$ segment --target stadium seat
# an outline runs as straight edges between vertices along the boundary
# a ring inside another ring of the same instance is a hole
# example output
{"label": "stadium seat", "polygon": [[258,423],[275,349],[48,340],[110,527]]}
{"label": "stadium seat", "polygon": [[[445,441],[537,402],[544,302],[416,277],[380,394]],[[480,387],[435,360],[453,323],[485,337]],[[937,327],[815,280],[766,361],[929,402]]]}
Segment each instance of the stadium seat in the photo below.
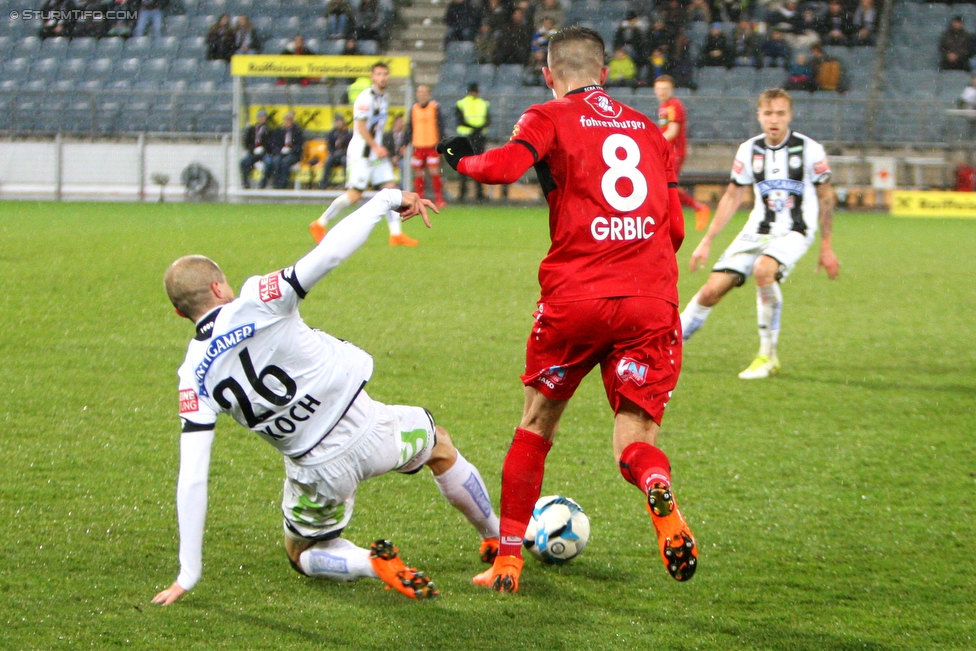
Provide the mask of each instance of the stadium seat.
{"label": "stadium seat", "polygon": [[356,42],[358,51],[361,55],[374,55],[378,54],[378,45],[377,41],[371,40],[361,40]]}
{"label": "stadium seat", "polygon": [[65,56],[69,47],[70,39],[63,37],[58,37],[54,38],[48,38],[43,40],[39,54],[42,57],[61,57]]}
{"label": "stadium seat", "polygon": [[58,59],[53,58],[45,58],[36,60],[31,66],[30,76],[31,80],[36,80],[45,81],[51,83],[56,79],[58,72]]}
{"label": "stadium seat", "polygon": [[942,99],[957,99],[961,94],[963,89],[970,83],[971,77],[970,73],[963,71],[943,71],[938,73],[938,96]]}
{"label": "stadium seat", "polygon": [[217,15],[225,13],[231,13],[228,9],[228,0],[205,0],[205,6],[207,11]]}
{"label": "stadium seat", "polygon": [[190,35],[196,35],[205,36],[208,32],[210,28],[217,21],[218,16],[209,13],[195,16],[192,20],[188,31]]}
{"label": "stadium seat", "polygon": [[164,57],[175,58],[179,52],[181,43],[180,38],[173,36],[166,36],[161,39],[153,40],[151,45],[150,56],[157,57]]}
{"label": "stadium seat", "polygon": [[88,59],[81,57],[73,57],[62,61],[59,73],[59,79],[78,80],[83,79],[85,70],[89,63]]}
{"label": "stadium seat", "polygon": [[161,82],[167,78],[169,71],[169,60],[164,58],[156,58],[148,61],[142,66],[141,77],[140,81],[151,81],[157,84]]}
{"label": "stadium seat", "polygon": [[302,33],[303,21],[302,16],[293,15],[291,16],[282,16],[276,31],[280,33],[290,34],[292,38],[295,34]]}
{"label": "stadium seat", "polygon": [[735,67],[728,72],[727,81],[727,94],[733,96],[750,96],[755,93],[757,78],[756,70],[751,67]]}
{"label": "stadium seat", "polygon": [[448,83],[458,85],[465,81],[468,66],[462,63],[450,62],[441,66],[439,73],[439,79],[441,83]]}
{"label": "stadium seat", "polygon": [[187,33],[188,29],[189,19],[184,15],[167,15],[165,21],[165,33],[169,36],[180,38],[184,37]]}
{"label": "stadium seat", "polygon": [[518,65],[501,65],[497,67],[495,78],[495,86],[509,88],[522,86],[522,79],[524,70],[522,66]]}
{"label": "stadium seat", "polygon": [[173,62],[170,71],[170,76],[174,78],[190,81],[196,79],[199,67],[199,62],[195,59],[179,59]]}
{"label": "stadium seat", "polygon": [[27,36],[20,39],[15,45],[12,56],[16,58],[25,57],[33,58],[37,55],[41,47],[41,42],[39,38],[35,36]]}
{"label": "stadium seat", "polygon": [[5,62],[3,68],[3,79],[19,83],[24,81],[28,78],[30,65],[30,59],[23,57],[10,59]]}
{"label": "stadium seat", "polygon": [[78,78],[70,79],[63,79],[63,78],[54,82],[53,86],[50,88],[59,93],[70,93],[75,91],[79,83]]}
{"label": "stadium seat", "polygon": [[342,53],[345,43],[345,41],[341,39],[331,39],[323,42],[321,53],[327,55],[336,55]]}
{"label": "stadium seat", "polygon": [[253,26],[261,37],[266,39],[269,35],[273,33],[276,18],[273,16],[264,15],[251,17]]}
{"label": "stadium seat", "polygon": [[125,39],[114,37],[109,38],[103,38],[99,40],[96,46],[94,56],[101,58],[107,57],[115,59],[120,57],[124,46]]}
{"label": "stadium seat", "polygon": [[322,44],[317,38],[307,38],[305,42],[307,47],[313,52],[319,53],[323,53]]}
{"label": "stadium seat", "polygon": [[91,61],[85,72],[85,80],[92,81],[105,81],[114,75],[114,64],[112,59],[105,57]]}
{"label": "stadium seat", "polygon": [[151,103],[144,101],[139,100],[126,102],[123,106],[119,118],[119,130],[126,132],[138,132],[145,131],[148,123],[148,117],[152,108]]}
{"label": "stadium seat", "polygon": [[207,53],[207,47],[204,36],[190,36],[183,39],[179,53],[180,58],[193,58],[199,60],[204,60]]}
{"label": "stadium seat", "polygon": [[93,55],[98,41],[98,39],[89,37],[73,38],[70,42],[67,54],[69,56],[84,56],[89,57]]}
{"label": "stadium seat", "polygon": [[217,82],[221,82],[229,77],[228,63],[220,60],[215,61],[206,61],[199,67],[199,79]]}
{"label": "stadium seat", "polygon": [[724,94],[727,86],[727,73],[725,68],[721,67],[704,67],[699,69],[698,68],[697,79],[699,86],[699,93],[709,95]]}
{"label": "stadium seat", "polygon": [[481,92],[491,88],[494,83],[495,71],[495,66],[491,64],[486,64],[482,65],[471,65],[467,66],[466,79],[467,83],[475,82],[479,84],[479,88]]}
{"label": "stadium seat", "polygon": [[135,80],[139,77],[141,69],[142,60],[138,58],[129,58],[122,61],[119,67],[122,77]]}
{"label": "stadium seat", "polygon": [[99,133],[115,133],[118,129],[118,123],[122,108],[123,103],[111,98],[106,100],[99,100],[95,117],[95,130]]}
{"label": "stadium seat", "polygon": [[13,39],[7,35],[0,35],[0,63],[11,57],[15,45]]}
{"label": "stadium seat", "polygon": [[132,37],[125,42],[124,50],[125,56],[132,56],[147,57],[152,47],[152,38],[148,36]]}
{"label": "stadium seat", "polygon": [[473,63],[474,51],[474,44],[470,41],[455,41],[447,43],[445,51],[445,60],[455,64],[464,64]]}

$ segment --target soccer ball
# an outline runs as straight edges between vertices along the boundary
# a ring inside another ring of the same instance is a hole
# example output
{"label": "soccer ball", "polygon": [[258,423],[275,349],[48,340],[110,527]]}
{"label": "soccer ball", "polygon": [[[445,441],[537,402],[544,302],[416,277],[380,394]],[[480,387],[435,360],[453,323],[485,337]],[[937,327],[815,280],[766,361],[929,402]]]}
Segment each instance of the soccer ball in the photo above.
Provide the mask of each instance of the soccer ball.
{"label": "soccer ball", "polygon": [[557,564],[567,563],[581,553],[588,543],[590,531],[589,520],[578,503],[567,497],[553,495],[540,498],[535,505],[532,516],[524,535],[523,546],[536,558],[546,563]]}

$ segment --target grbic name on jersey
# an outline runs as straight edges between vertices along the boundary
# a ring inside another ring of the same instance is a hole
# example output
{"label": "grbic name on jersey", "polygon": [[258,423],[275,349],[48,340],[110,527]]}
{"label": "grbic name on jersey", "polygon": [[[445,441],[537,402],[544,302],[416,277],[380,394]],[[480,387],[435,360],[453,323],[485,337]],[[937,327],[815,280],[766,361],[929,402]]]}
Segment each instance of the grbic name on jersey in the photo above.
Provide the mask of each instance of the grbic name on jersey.
{"label": "grbic name on jersey", "polygon": [[631,241],[648,239],[654,235],[653,227],[657,224],[652,217],[613,217],[608,219],[601,216],[592,220],[590,229],[593,237],[598,241],[609,239],[613,241]]}

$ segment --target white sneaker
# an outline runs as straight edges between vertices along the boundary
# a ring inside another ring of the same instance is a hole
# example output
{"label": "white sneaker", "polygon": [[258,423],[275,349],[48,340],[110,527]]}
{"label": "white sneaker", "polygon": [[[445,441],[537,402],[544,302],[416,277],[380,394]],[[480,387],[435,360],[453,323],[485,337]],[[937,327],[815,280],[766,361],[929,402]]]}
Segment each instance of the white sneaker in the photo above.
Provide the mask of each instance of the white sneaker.
{"label": "white sneaker", "polygon": [[753,361],[748,368],[738,374],[739,379],[764,379],[777,374],[780,370],[781,366],[778,358],[774,355],[771,357],[764,355],[758,355]]}

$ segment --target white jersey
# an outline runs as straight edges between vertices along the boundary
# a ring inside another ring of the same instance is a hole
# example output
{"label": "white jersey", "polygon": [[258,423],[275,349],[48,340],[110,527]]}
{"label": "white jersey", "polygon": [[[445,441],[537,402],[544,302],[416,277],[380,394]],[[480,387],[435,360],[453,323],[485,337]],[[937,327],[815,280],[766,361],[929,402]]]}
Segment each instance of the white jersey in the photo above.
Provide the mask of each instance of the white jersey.
{"label": "white jersey", "polygon": [[813,235],[818,229],[819,207],[816,186],[829,180],[830,170],[825,151],[821,144],[801,133],[789,132],[781,144],[772,148],[766,143],[764,135],[754,137],[740,145],[733,164],[731,182],[740,186],[753,185],[755,197],[754,207],[742,232],[760,235],[782,236],[794,231],[804,235]]}
{"label": "white jersey", "polygon": [[[386,93],[380,94],[371,87],[362,91],[354,102],[353,109],[353,121],[365,120],[367,127],[376,143],[382,144],[384,133],[388,118],[388,98]],[[353,158],[365,158],[375,162],[376,157],[366,141],[355,127],[347,151],[347,156]]]}
{"label": "white jersey", "polygon": [[185,361],[179,370],[180,414],[184,422],[184,431],[213,429],[218,412],[228,413],[239,423],[255,432],[287,457],[299,458],[320,443],[325,447],[341,447],[346,441],[328,440],[328,436],[372,374],[373,362],[368,353],[353,345],[307,326],[298,313],[298,305],[305,295],[292,267],[245,281],[238,299],[212,311],[197,323],[197,336],[190,342]]}

